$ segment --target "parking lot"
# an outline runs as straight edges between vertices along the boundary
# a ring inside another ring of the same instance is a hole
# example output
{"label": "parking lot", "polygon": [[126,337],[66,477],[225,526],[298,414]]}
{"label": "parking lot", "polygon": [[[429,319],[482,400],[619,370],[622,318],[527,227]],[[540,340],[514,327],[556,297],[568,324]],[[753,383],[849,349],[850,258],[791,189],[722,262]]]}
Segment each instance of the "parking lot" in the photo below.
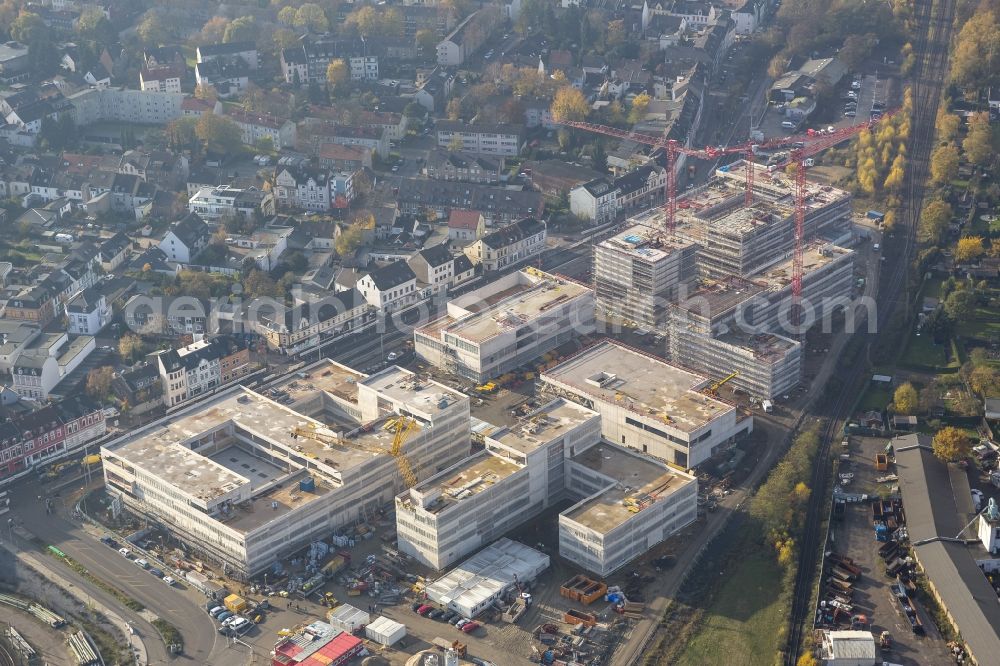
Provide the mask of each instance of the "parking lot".
{"label": "parking lot", "polygon": [[[925,635],[915,635],[889,587],[896,580],[885,575],[886,563],[878,553],[883,542],[876,541],[873,520],[872,497],[890,497],[897,491],[892,474],[892,464],[884,471],[876,471],[874,461],[877,453],[884,453],[887,439],[851,436],[848,448],[834,445],[836,455],[849,454],[850,462],[838,460],[836,497],[846,498],[842,518],[831,521],[828,551],[851,558],[862,573],[854,583],[854,592],[850,599],[850,616],[865,615],[876,638],[887,630],[892,637],[892,649],[881,653],[881,660],[905,666],[918,665],[938,665],[952,662],[948,649],[919,599],[912,603],[924,627]],[[830,576],[830,563],[828,559],[821,598],[830,597],[826,581]],[[841,475],[850,475],[844,485]]]}

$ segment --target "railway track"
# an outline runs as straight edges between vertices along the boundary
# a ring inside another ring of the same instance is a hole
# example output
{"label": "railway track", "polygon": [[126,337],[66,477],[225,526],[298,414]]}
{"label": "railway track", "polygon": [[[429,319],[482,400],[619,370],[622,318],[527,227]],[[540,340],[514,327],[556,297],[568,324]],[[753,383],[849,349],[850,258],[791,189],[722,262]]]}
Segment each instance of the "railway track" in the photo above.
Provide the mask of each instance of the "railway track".
{"label": "railway track", "polygon": [[2,643],[0,643],[0,666],[16,666],[15,656],[12,650]]}
{"label": "railway track", "polygon": [[[901,217],[905,225],[900,238],[887,251],[895,253],[891,271],[879,285],[877,321],[879,331],[884,328],[901,303],[908,311],[909,301],[906,286],[911,255],[916,242],[916,231],[923,201],[924,187],[928,174],[930,153],[933,146],[937,108],[947,69],[948,56],[956,0],[917,0],[915,9],[920,33],[915,50],[920,56],[912,78],[913,114],[911,123],[910,168],[907,173],[906,196]],[[825,504],[826,486],[831,473],[825,462],[829,457],[831,443],[853,402],[855,394],[851,389],[858,386],[867,368],[864,363],[856,363],[843,377],[843,388],[828,415],[812,479],[812,494],[807,508],[806,529],[801,542],[798,571],[793,594],[790,630],[783,662],[788,666],[794,666],[799,657],[804,632],[813,626],[814,611],[812,598],[813,580],[821,537],[821,512]],[[874,337],[869,336],[865,344],[870,346]]]}

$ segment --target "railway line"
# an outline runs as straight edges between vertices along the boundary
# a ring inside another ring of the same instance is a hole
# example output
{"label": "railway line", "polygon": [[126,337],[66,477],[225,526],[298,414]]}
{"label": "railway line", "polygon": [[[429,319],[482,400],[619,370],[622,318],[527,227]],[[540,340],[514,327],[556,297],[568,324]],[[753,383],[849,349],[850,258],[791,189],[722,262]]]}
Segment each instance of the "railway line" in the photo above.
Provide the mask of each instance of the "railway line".
{"label": "railway line", "polygon": [[[878,297],[877,331],[882,330],[901,304],[909,312],[910,296],[906,287],[911,256],[916,242],[916,231],[923,202],[924,186],[928,176],[930,153],[933,146],[937,108],[946,74],[956,0],[918,0],[915,7],[919,33],[915,51],[920,55],[912,78],[913,112],[911,127],[910,161],[905,188],[906,195],[901,216],[904,226],[895,243],[886,250],[893,254],[889,273],[880,281]],[[855,393],[849,389],[859,385],[867,366],[858,362],[841,377],[844,386],[827,415],[821,446],[813,472],[811,498],[807,508],[806,531],[802,538],[798,568],[793,595],[789,635],[783,662],[788,666],[794,666],[799,657],[804,632],[813,625],[813,581],[822,534],[820,527],[830,471],[825,462],[829,457],[831,443],[853,402]],[[870,335],[864,345],[870,346],[874,338]]]}

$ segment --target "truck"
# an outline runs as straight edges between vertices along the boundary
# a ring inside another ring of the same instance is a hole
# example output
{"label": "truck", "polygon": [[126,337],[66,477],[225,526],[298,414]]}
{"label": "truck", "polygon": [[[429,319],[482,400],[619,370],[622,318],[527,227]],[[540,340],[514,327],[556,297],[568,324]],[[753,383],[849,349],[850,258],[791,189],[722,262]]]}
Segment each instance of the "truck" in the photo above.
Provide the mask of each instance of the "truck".
{"label": "truck", "polygon": [[346,558],[338,554],[333,557],[328,563],[323,566],[321,571],[327,579],[331,579],[346,566],[347,562]]}
{"label": "truck", "polygon": [[763,400],[761,405],[765,413],[773,413],[773,402],[770,400]]}
{"label": "truck", "polygon": [[210,580],[202,574],[196,571],[188,571],[185,575],[186,581],[208,597],[213,599],[220,600],[224,599],[228,591],[225,586]]}
{"label": "truck", "polygon": [[225,608],[235,614],[243,613],[248,607],[247,601],[239,595],[235,594],[230,594],[224,598],[224,604]]}
{"label": "truck", "polygon": [[836,578],[836,579],[850,583],[854,580],[854,577],[848,572],[835,566],[830,569],[831,576]]}

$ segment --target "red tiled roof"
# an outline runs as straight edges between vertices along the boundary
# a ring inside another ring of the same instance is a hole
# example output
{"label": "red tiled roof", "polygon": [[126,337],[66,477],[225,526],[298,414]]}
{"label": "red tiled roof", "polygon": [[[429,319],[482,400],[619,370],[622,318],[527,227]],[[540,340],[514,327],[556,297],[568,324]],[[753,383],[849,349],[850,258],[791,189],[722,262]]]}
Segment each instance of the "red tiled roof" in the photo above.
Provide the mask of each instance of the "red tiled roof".
{"label": "red tiled roof", "polygon": [[450,214],[448,224],[449,228],[454,229],[460,229],[475,230],[478,226],[481,215],[478,211],[474,211],[458,209],[453,209]]}

